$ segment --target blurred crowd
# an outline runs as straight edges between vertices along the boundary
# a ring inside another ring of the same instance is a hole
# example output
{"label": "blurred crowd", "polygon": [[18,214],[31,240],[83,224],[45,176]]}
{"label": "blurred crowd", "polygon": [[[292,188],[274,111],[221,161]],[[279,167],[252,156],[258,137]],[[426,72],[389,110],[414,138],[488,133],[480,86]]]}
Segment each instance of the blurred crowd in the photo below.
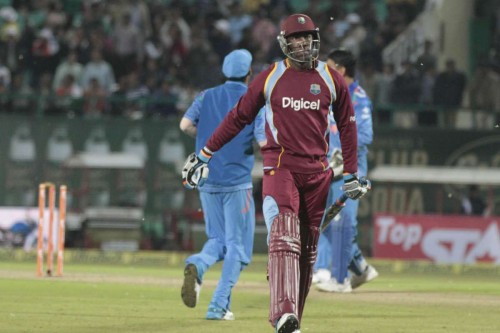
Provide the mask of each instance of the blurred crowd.
{"label": "blurred crowd", "polygon": [[[401,73],[396,73],[394,64],[383,64],[382,50],[417,16],[424,6],[425,0],[387,1],[384,18],[377,11],[373,0],[358,0],[356,8],[348,10],[343,1],[314,0],[305,1],[267,0],[146,0],[2,0],[3,6],[0,10],[0,105],[5,112],[19,113],[72,114],[97,117],[105,114],[135,118],[154,116],[177,116],[185,110],[197,92],[222,82],[223,78],[220,68],[222,58],[234,48],[247,48],[254,55],[253,72],[258,73],[270,63],[283,57],[276,38],[281,20],[293,12],[308,13],[320,28],[322,59],[332,48],[341,47],[350,49],[361,60],[359,80],[377,104],[431,103],[455,105],[461,101],[467,81],[464,74],[456,69],[452,59],[447,62],[446,69],[438,70],[430,41],[428,51],[417,64],[403,63]],[[493,71],[490,75],[494,81],[497,74]],[[451,95],[442,89],[452,90]]]}

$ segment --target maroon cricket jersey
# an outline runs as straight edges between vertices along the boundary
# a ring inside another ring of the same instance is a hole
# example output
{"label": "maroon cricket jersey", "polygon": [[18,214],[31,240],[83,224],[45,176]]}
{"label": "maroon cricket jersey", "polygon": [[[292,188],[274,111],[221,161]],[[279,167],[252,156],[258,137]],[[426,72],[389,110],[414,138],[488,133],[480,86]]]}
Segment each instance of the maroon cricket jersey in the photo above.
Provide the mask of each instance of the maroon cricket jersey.
{"label": "maroon cricket jersey", "polygon": [[254,79],[246,93],[226,117],[207,142],[206,147],[214,153],[228,142],[246,125],[253,121],[261,108],[265,106],[267,144],[262,149],[264,169],[275,168],[283,168],[300,173],[314,173],[328,169],[327,153],[329,140],[328,115],[331,106],[339,130],[344,161],[344,172],[349,173],[357,172],[357,134],[355,117],[347,86],[342,76],[319,60],[315,69],[307,70],[298,70],[290,66],[287,59],[271,65]]}

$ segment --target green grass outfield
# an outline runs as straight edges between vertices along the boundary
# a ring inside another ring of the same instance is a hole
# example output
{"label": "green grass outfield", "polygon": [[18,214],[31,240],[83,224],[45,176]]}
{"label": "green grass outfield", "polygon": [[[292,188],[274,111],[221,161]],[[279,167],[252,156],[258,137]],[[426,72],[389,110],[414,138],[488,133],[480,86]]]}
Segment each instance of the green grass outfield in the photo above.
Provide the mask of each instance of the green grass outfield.
{"label": "green grass outfield", "polygon": [[[204,316],[220,271],[220,265],[215,266],[206,276],[198,306],[194,309],[185,308],[180,298],[184,253],[103,253],[96,251],[67,252],[64,278],[35,278],[35,259],[33,254],[25,254],[21,251],[0,251],[0,332],[5,333],[103,333],[112,332],[217,333],[274,332],[267,321],[269,296],[265,273],[266,256],[257,256],[251,266],[243,272],[240,281],[233,291],[233,311],[236,317],[234,322],[206,321]],[[500,266],[485,265],[463,266],[441,266],[418,262],[380,261],[370,260],[380,272],[380,277],[349,294],[330,294],[311,290],[301,327],[301,333],[360,332],[481,332],[500,332]]]}

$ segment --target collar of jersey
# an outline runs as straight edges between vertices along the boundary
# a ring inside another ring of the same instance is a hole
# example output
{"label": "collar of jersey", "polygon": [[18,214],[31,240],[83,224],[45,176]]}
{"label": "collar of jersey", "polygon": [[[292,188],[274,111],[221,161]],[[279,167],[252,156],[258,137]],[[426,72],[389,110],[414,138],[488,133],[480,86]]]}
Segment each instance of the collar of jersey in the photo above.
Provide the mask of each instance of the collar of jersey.
{"label": "collar of jersey", "polygon": [[225,80],[225,84],[238,85],[240,85],[246,87],[247,85],[245,83],[236,81],[231,81],[227,80],[226,82]]}

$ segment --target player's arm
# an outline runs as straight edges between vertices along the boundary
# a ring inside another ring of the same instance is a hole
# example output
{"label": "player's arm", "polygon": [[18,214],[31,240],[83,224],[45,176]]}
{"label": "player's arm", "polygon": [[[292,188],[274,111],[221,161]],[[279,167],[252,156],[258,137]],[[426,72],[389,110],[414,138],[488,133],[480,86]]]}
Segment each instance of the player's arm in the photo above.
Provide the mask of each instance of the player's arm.
{"label": "player's arm", "polygon": [[196,137],[197,132],[197,128],[194,124],[191,119],[184,117],[181,120],[180,124],[180,128],[183,132],[192,137]]}
{"label": "player's arm", "polygon": [[365,97],[365,100],[357,105],[355,107],[356,122],[358,134],[358,146],[366,146],[371,144],[373,140],[373,134],[372,111],[372,105],[369,99]]}
{"label": "player's arm", "polygon": [[342,188],[346,197],[353,199],[358,199],[365,195],[369,190],[369,186],[362,185],[357,176],[357,130],[355,113],[352,105],[350,96],[347,85],[341,75],[337,71],[330,70],[335,81],[336,99],[333,106],[334,116],[339,132],[344,163],[344,169],[343,174],[344,184]]}
{"label": "player's arm", "polygon": [[270,70],[269,68],[258,75],[250,85],[246,93],[240,99],[233,109],[229,112],[211,136],[204,147],[198,154],[194,153],[190,155],[185,163],[182,173],[182,178],[184,186],[191,189],[201,186],[208,177],[208,169],[207,165],[213,154],[221,148],[233,138],[247,125],[251,124],[257,116],[259,111],[265,104],[265,100],[263,92],[265,81]]}
{"label": "player's arm", "polygon": [[256,140],[258,144],[261,148],[265,146],[267,143],[267,139],[265,133],[265,110],[263,107],[259,112],[254,122],[254,129],[253,133]]}
{"label": "player's arm", "polygon": [[197,124],[199,120],[202,105],[204,96],[206,91],[202,91],[201,93],[196,96],[192,104],[186,111],[183,117],[180,122],[180,128],[183,132],[192,137],[196,137],[197,131]]}
{"label": "player's arm", "polygon": [[335,83],[336,95],[336,99],[333,103],[333,115],[338,128],[340,137],[342,154],[344,163],[344,173],[353,174],[357,173],[357,128],[355,115],[347,85],[341,75],[333,69],[329,69]]}

